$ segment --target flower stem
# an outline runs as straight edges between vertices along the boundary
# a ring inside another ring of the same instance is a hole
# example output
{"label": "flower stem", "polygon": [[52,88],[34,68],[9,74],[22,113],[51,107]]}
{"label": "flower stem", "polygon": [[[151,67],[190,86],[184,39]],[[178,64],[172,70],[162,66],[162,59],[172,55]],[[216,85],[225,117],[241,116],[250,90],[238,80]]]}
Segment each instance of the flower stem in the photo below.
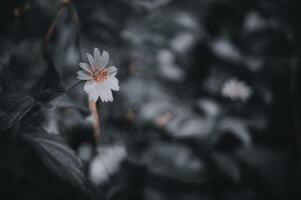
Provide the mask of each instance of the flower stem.
{"label": "flower stem", "polygon": [[95,141],[96,147],[99,142],[100,136],[100,130],[99,117],[96,104],[95,102],[89,101],[89,108],[91,115],[93,119],[93,133]]}

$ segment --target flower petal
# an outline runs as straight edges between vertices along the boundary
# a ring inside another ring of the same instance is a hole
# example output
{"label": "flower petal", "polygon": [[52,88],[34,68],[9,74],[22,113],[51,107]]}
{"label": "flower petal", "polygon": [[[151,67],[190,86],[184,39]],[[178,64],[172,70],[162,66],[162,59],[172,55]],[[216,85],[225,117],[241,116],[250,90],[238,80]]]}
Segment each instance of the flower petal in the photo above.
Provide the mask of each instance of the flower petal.
{"label": "flower petal", "polygon": [[107,100],[108,98],[106,93],[102,86],[99,86],[97,90],[98,91],[98,95],[100,98],[102,102],[107,102]]}
{"label": "flower petal", "polygon": [[110,76],[115,76],[117,74],[118,70],[118,68],[114,66],[111,66],[107,68],[108,74]]}
{"label": "flower petal", "polygon": [[89,93],[93,91],[93,90],[97,90],[95,81],[93,80],[89,80],[91,81],[87,81],[84,86],[84,91],[87,93]]}
{"label": "flower petal", "polygon": [[79,66],[84,70],[90,73],[92,73],[90,66],[86,63],[79,63]]}
{"label": "flower petal", "polygon": [[92,55],[88,53],[86,53],[86,55],[89,61],[91,67],[94,72],[95,70],[95,61]]}
{"label": "flower petal", "polygon": [[94,55],[95,63],[97,66],[97,68],[101,68],[102,67],[101,64],[101,57],[100,52],[98,48],[94,48]]}
{"label": "flower petal", "polygon": [[88,94],[89,98],[89,102],[90,101],[96,102],[99,96],[97,90],[94,90]]}
{"label": "flower petal", "polygon": [[101,102],[112,102],[113,100],[113,98],[111,90],[103,84],[99,84],[97,90],[101,100],[103,101]]}
{"label": "flower petal", "polygon": [[119,86],[119,82],[117,78],[115,77],[107,77],[109,78],[105,80],[103,84],[104,84],[109,88],[115,91],[119,91],[120,87]]}
{"label": "flower petal", "polygon": [[78,74],[77,78],[80,80],[90,80],[94,77],[89,76],[88,74],[83,71],[78,71],[77,74]]}
{"label": "flower petal", "polygon": [[106,67],[109,61],[109,55],[107,51],[103,51],[102,54],[101,60],[100,63],[100,67],[104,67],[102,68]]}
{"label": "flower petal", "polygon": [[113,97],[112,92],[109,88],[104,88],[104,91],[107,97],[107,101],[105,102],[112,102],[113,101]]}

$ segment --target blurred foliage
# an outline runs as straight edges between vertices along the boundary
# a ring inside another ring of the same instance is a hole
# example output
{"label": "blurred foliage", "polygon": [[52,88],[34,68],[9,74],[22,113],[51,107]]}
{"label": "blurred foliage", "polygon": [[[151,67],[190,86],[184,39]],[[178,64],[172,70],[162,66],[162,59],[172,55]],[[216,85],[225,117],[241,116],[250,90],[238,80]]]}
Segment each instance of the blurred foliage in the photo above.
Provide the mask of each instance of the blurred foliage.
{"label": "blurred foliage", "polygon": [[[256,0],[252,1],[230,0],[91,0],[87,1],[73,0],[2,0],[0,7],[0,199],[144,199],[148,200],[241,199],[301,199],[298,186],[301,181],[300,168],[301,145],[300,130],[300,100],[299,34],[300,2],[296,0]],[[86,61],[85,52],[91,52],[94,47],[110,52],[111,62],[119,68],[118,77],[121,88],[120,93],[114,93],[114,103],[98,103],[101,129],[101,143],[97,147],[93,139],[91,118],[87,106],[88,102],[82,83],[78,84],[75,72],[79,70],[78,62]],[[253,89],[253,95],[247,103],[230,100],[221,96],[221,88],[224,82],[233,77],[245,81]]]}

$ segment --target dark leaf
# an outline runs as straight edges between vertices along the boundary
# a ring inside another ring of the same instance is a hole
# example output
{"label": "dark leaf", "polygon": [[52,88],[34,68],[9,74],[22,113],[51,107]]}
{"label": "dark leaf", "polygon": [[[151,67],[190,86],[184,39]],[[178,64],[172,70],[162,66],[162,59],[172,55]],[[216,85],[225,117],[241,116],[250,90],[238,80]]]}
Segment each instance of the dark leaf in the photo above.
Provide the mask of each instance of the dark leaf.
{"label": "dark leaf", "polygon": [[240,169],[237,162],[233,159],[229,157],[225,154],[219,153],[215,153],[213,156],[213,158],[220,172],[229,178],[235,183],[237,183],[239,182],[241,178],[241,174]]}
{"label": "dark leaf", "polygon": [[57,88],[44,90],[38,93],[39,94],[34,96],[34,97],[38,102],[43,104],[47,103],[51,101],[57,97],[65,91],[65,89],[61,87]]}
{"label": "dark leaf", "polygon": [[44,88],[39,94],[35,96],[35,99],[39,102],[43,103],[47,103],[50,101],[54,99],[62,93],[65,92],[65,89],[61,86],[60,81],[60,77],[58,72],[55,67],[53,60],[49,58],[49,57],[46,50],[44,50],[44,58],[47,63],[48,69],[46,74],[46,78],[44,86]]}
{"label": "dark leaf", "polygon": [[58,109],[74,109],[80,112],[82,115],[87,116],[90,114],[89,110],[83,106],[75,103],[66,95],[61,95],[54,100],[50,102],[50,105]]}
{"label": "dark leaf", "polygon": [[60,81],[60,77],[58,71],[57,71],[53,62],[51,59],[47,59],[48,70],[46,76],[46,80],[45,84],[44,89],[50,89],[61,88]]}
{"label": "dark leaf", "polygon": [[47,68],[48,67],[45,79],[44,87],[37,97],[37,100],[42,103],[47,103],[55,98],[63,92],[65,91],[60,82],[60,76],[55,66],[53,59],[51,58],[47,49],[49,41],[49,37],[44,40],[42,51],[42,54],[44,59],[47,64]]}
{"label": "dark leaf", "polygon": [[[22,194],[22,199],[41,199],[45,200],[60,199],[70,199],[74,200],[79,199],[90,199],[81,191],[72,185],[63,180],[59,178],[41,162],[40,158],[35,153],[33,149],[18,149],[9,147],[10,145],[5,143],[4,141],[0,141],[0,175],[2,182],[0,192],[0,199],[18,199],[20,198],[19,194]],[[3,192],[8,196],[3,197]]]}
{"label": "dark leaf", "polygon": [[33,109],[36,104],[34,100],[29,96],[25,94],[10,94],[12,95],[7,95],[0,97],[0,131],[3,131],[11,127],[16,124],[27,114]]}
{"label": "dark leaf", "polygon": [[50,134],[42,130],[37,130],[35,131],[24,135],[25,139],[30,143],[39,155],[44,163],[48,167],[57,175],[64,180],[70,183],[84,191],[86,191],[86,179],[83,172],[83,167],[82,163],[76,155],[74,151],[67,146],[64,142],[58,135]]}
{"label": "dark leaf", "polygon": [[19,90],[20,90],[20,88],[18,84],[19,81],[18,80],[15,76],[14,73],[11,68],[7,67],[9,66],[4,66],[2,70],[0,68],[1,72],[1,76],[0,74],[1,80],[1,86],[2,86],[4,91],[9,92],[15,92]]}

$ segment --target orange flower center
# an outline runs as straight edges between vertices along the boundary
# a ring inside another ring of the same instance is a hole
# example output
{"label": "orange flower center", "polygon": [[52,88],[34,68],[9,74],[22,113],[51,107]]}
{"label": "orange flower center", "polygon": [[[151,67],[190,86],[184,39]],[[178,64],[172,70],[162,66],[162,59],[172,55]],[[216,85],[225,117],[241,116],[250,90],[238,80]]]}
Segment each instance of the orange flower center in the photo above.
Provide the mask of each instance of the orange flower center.
{"label": "orange flower center", "polygon": [[93,77],[96,82],[101,82],[107,79],[108,75],[108,74],[107,70],[104,69],[100,69],[100,70],[94,73],[94,77]]}

